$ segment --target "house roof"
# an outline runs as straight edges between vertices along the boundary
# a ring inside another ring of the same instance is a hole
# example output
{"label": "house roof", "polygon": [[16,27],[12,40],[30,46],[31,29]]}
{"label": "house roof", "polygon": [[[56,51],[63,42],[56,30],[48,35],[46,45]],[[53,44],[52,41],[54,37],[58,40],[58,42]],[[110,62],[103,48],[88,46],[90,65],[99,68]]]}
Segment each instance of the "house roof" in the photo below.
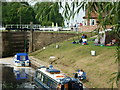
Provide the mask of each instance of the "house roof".
{"label": "house roof", "polygon": [[[90,19],[97,19],[98,17],[98,13],[92,12],[90,14]],[[86,10],[85,17],[84,15],[83,19],[87,19],[88,17],[87,11]],[[106,13],[103,13],[102,16],[103,19],[106,15]]]}
{"label": "house roof", "polygon": [[[91,12],[90,15],[90,19],[97,19],[98,15],[97,13],[93,12]],[[88,18],[88,15],[86,10],[85,16],[82,18],[84,19]]]}

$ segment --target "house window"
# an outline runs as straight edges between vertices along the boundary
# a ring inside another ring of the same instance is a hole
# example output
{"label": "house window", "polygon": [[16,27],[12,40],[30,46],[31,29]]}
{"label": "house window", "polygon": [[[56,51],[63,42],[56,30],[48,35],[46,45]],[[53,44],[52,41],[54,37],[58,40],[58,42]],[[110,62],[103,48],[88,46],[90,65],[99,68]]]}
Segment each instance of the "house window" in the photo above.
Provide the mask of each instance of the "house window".
{"label": "house window", "polygon": [[90,25],[93,26],[95,25],[95,19],[90,19]]}
{"label": "house window", "polygon": [[101,22],[97,21],[96,20],[96,24],[99,24]]}
{"label": "house window", "polygon": [[84,26],[87,26],[87,19],[84,19]]}

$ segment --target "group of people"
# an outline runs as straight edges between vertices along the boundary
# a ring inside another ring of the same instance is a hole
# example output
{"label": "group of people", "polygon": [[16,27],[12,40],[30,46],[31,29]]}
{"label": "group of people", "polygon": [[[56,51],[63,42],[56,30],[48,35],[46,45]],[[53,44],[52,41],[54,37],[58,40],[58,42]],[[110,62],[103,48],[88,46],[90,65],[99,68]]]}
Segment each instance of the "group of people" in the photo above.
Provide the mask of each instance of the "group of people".
{"label": "group of people", "polygon": [[76,44],[77,43],[78,44],[79,43],[83,45],[87,45],[88,43],[87,42],[87,38],[86,40],[87,36],[88,35],[83,34],[81,38],[78,42],[74,41],[71,43]]}
{"label": "group of people", "polygon": [[76,72],[74,77],[77,78],[79,78],[81,80],[85,80],[86,78],[86,71],[85,73],[82,69],[80,70],[79,70]]}
{"label": "group of people", "polygon": [[80,40],[78,41],[81,43],[83,44],[81,45],[87,45],[88,43],[87,42],[87,38],[86,40],[87,36],[88,35],[83,34]]}

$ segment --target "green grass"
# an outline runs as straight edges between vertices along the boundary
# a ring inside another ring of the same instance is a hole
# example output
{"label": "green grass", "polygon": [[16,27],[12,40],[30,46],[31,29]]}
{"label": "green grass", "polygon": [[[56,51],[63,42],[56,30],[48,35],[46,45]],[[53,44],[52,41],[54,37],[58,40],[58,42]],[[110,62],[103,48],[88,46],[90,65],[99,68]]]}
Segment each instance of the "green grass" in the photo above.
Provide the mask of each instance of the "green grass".
{"label": "green grass", "polygon": [[[112,88],[111,83],[108,83],[111,77],[111,74],[116,71],[117,71],[117,64],[114,62],[116,61],[115,54],[116,50],[116,46],[108,46],[110,47],[104,46],[94,46],[93,43],[95,42],[91,41],[88,41],[89,45],[72,44],[73,38],[65,41],[50,45],[51,46],[46,47],[46,49],[41,51],[41,50],[34,52],[30,55],[34,56],[34,57],[49,63],[50,65],[51,59],[50,61],[50,56],[54,56],[56,57],[54,61],[53,65],[61,70],[65,73],[70,76],[74,76],[73,75],[72,73],[76,72],[77,69],[83,69],[87,74],[87,79],[88,81],[83,83],[85,86],[90,88],[94,87],[99,88]],[[91,56],[90,52],[91,50],[95,50],[96,52],[96,56]],[[61,47],[58,49],[54,47],[58,44]],[[79,38],[77,37],[74,38],[76,40]],[[113,86],[116,87],[116,85]]]}

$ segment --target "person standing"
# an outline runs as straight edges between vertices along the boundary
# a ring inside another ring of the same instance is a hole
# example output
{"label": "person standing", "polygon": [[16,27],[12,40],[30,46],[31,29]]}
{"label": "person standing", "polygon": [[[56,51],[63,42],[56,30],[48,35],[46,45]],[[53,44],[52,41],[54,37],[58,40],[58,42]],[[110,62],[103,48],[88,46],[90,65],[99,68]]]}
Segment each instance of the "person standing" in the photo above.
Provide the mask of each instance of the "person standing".
{"label": "person standing", "polygon": [[69,22],[67,22],[67,28],[69,28]]}
{"label": "person standing", "polygon": [[71,22],[70,28],[71,26],[71,31],[73,31],[73,24]]}
{"label": "person standing", "polygon": [[74,26],[75,27],[75,31],[78,32],[78,26],[77,19]]}

